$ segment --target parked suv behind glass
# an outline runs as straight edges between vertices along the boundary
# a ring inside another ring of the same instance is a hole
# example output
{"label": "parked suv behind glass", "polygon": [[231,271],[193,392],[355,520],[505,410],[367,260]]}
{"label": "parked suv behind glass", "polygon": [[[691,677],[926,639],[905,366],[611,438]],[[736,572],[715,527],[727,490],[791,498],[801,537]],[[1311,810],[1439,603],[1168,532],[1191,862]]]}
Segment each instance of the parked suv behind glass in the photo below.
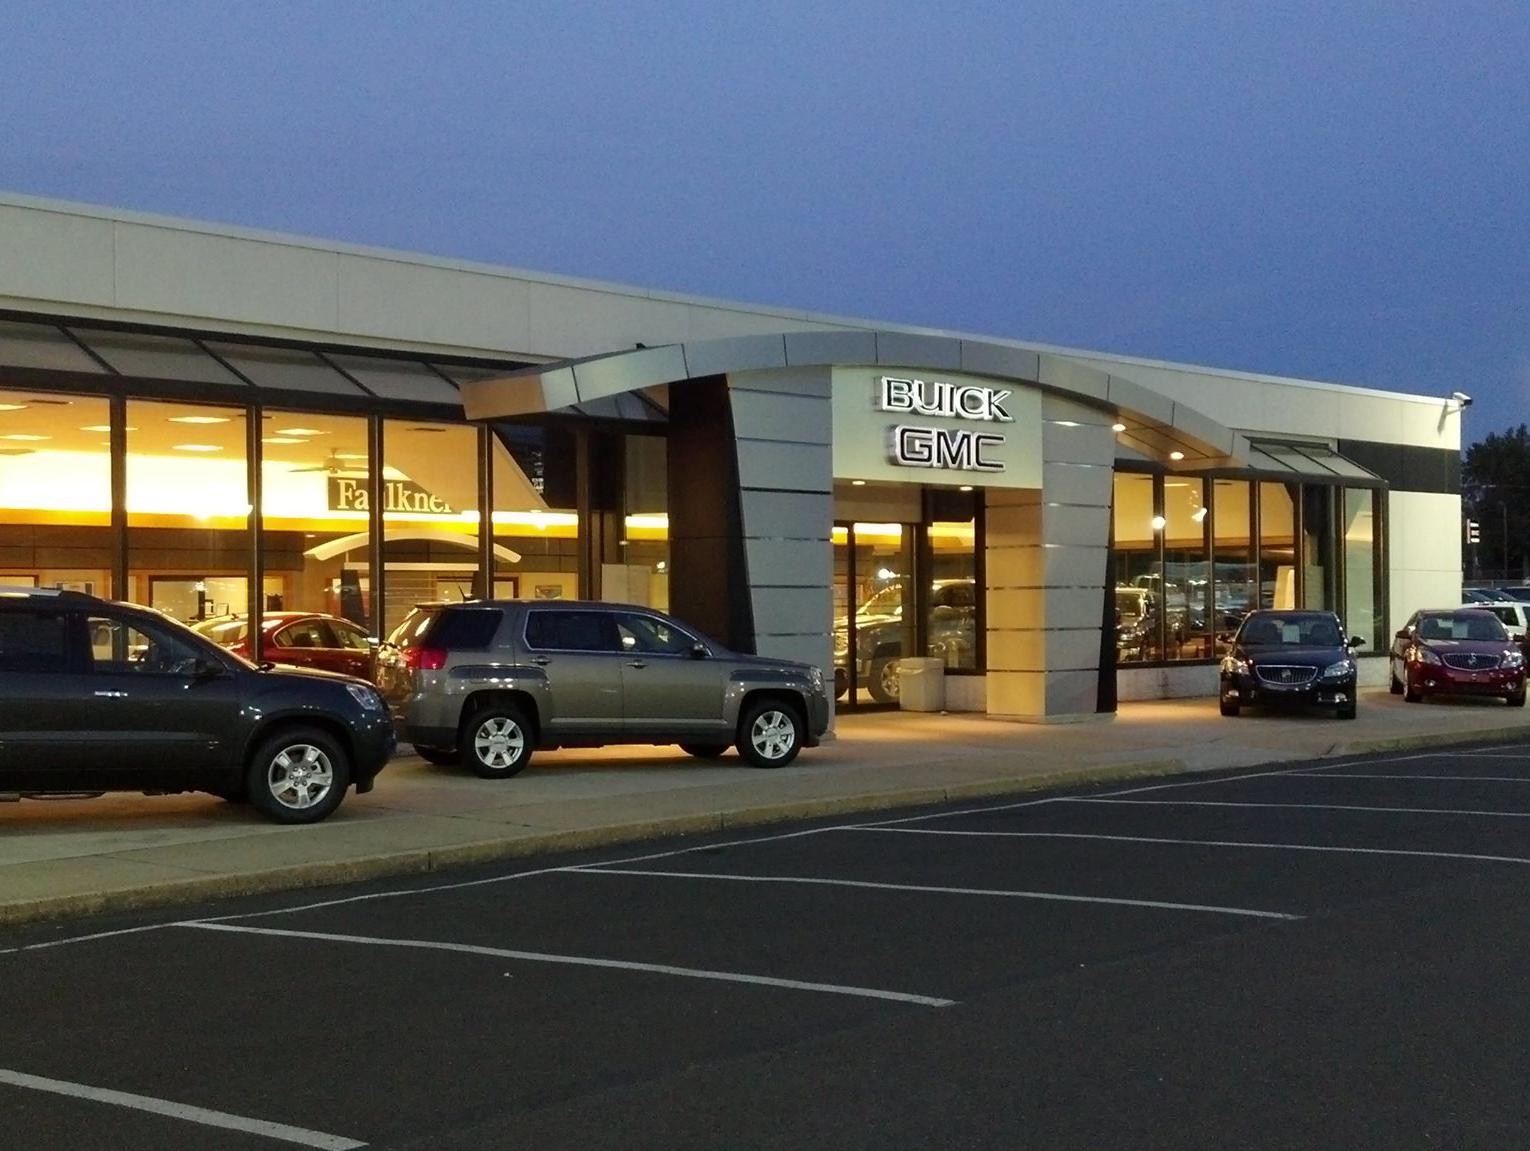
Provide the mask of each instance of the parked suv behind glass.
{"label": "parked suv behind glass", "polygon": [[395,747],[394,731],[382,698],[373,686],[358,679],[319,671],[256,666],[157,611],[77,593],[0,587],[0,794],[206,791],[231,800],[247,799],[267,817],[283,823],[314,823],[335,811],[350,785],[367,792]]}
{"label": "parked suv behind glass", "polygon": [[485,778],[506,778],[524,769],[534,749],[626,743],[678,744],[689,754],[710,760],[735,744],[744,760],[758,767],[780,767],[792,761],[802,746],[815,746],[828,725],[829,708],[821,670],[807,664],[733,653],[656,610],[637,606],[575,601],[478,601],[459,604],[417,606],[391,634],[380,682],[402,719],[402,734],[423,758],[436,763],[461,762]]}

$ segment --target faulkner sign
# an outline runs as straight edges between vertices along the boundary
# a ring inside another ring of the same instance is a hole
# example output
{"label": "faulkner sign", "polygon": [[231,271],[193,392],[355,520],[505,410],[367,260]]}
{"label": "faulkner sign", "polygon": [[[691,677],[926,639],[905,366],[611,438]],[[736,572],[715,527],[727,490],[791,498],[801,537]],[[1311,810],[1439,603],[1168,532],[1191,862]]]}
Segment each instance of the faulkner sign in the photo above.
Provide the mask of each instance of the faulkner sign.
{"label": "faulkner sign", "polygon": [[[1004,434],[964,427],[944,427],[900,422],[889,431],[888,460],[896,466],[983,472],[1003,472],[1006,466],[998,454],[1007,440]],[[995,424],[1015,422],[1006,406],[1013,392],[982,385],[886,376],[880,378],[877,407],[886,412]]]}
{"label": "faulkner sign", "polygon": [[[416,512],[447,515],[453,514],[453,508],[445,501],[409,480],[385,480],[383,486],[383,503],[385,512]],[[331,476],[328,479],[328,497],[329,509],[337,511],[369,511],[367,479]]]}

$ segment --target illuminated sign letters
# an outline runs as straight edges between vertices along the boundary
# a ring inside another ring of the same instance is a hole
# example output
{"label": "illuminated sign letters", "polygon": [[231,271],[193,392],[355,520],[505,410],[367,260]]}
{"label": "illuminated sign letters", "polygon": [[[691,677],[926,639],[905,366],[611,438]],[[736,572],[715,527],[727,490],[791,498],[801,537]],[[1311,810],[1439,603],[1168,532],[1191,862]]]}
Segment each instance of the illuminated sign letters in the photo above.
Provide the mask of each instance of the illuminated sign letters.
{"label": "illuminated sign letters", "polygon": [[[965,428],[947,428],[899,424],[890,429],[889,460],[897,466],[984,472],[1003,472],[1006,465],[993,454],[1005,444],[1006,436],[995,432],[981,432]],[[995,423],[1010,423],[1014,421],[1005,405],[1012,392],[984,386],[896,377],[881,377],[878,406],[882,411]]]}
{"label": "illuminated sign letters", "polygon": [[1004,471],[1004,464],[989,457],[987,452],[1004,444],[1005,436],[993,433],[981,433],[963,429],[951,429],[898,425],[892,430],[891,461],[902,466],[993,472]]}

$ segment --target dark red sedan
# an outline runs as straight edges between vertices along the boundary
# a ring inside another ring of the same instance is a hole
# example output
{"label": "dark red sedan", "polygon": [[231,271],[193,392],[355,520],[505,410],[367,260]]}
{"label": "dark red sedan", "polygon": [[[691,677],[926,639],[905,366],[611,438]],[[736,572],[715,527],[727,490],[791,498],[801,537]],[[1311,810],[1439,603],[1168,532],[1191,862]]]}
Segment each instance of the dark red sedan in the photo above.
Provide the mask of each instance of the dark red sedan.
{"label": "dark red sedan", "polygon": [[1526,700],[1526,656],[1496,616],[1484,610],[1458,610],[1428,610],[1415,613],[1396,635],[1391,650],[1391,692],[1404,695],[1408,702],[1420,702],[1426,695],[1447,694],[1499,696],[1511,706],[1523,707]]}
{"label": "dark red sedan", "polygon": [[[261,622],[262,636],[260,658],[273,663],[315,668],[347,674],[372,680],[375,647],[364,629],[346,619],[322,613],[283,611],[263,614]],[[194,630],[224,647],[248,658],[255,658],[251,650],[247,616],[239,614],[213,618],[193,624]]]}

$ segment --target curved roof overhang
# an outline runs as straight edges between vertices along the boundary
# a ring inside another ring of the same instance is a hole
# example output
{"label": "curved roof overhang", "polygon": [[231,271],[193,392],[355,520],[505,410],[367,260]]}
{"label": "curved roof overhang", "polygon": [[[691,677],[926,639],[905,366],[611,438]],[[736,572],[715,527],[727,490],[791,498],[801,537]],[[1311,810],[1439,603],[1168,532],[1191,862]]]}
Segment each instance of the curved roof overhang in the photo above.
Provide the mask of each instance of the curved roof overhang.
{"label": "curved roof overhang", "polygon": [[1247,467],[1250,446],[1243,436],[1192,409],[1126,378],[1057,353],[955,337],[884,331],[802,332],[729,338],[648,347],[537,366],[463,384],[464,414],[476,421],[556,412],[646,388],[683,385],[686,381],[748,371],[865,365],[967,373],[1029,386],[1093,407],[1127,427],[1117,435],[1122,443],[1174,470]]}

